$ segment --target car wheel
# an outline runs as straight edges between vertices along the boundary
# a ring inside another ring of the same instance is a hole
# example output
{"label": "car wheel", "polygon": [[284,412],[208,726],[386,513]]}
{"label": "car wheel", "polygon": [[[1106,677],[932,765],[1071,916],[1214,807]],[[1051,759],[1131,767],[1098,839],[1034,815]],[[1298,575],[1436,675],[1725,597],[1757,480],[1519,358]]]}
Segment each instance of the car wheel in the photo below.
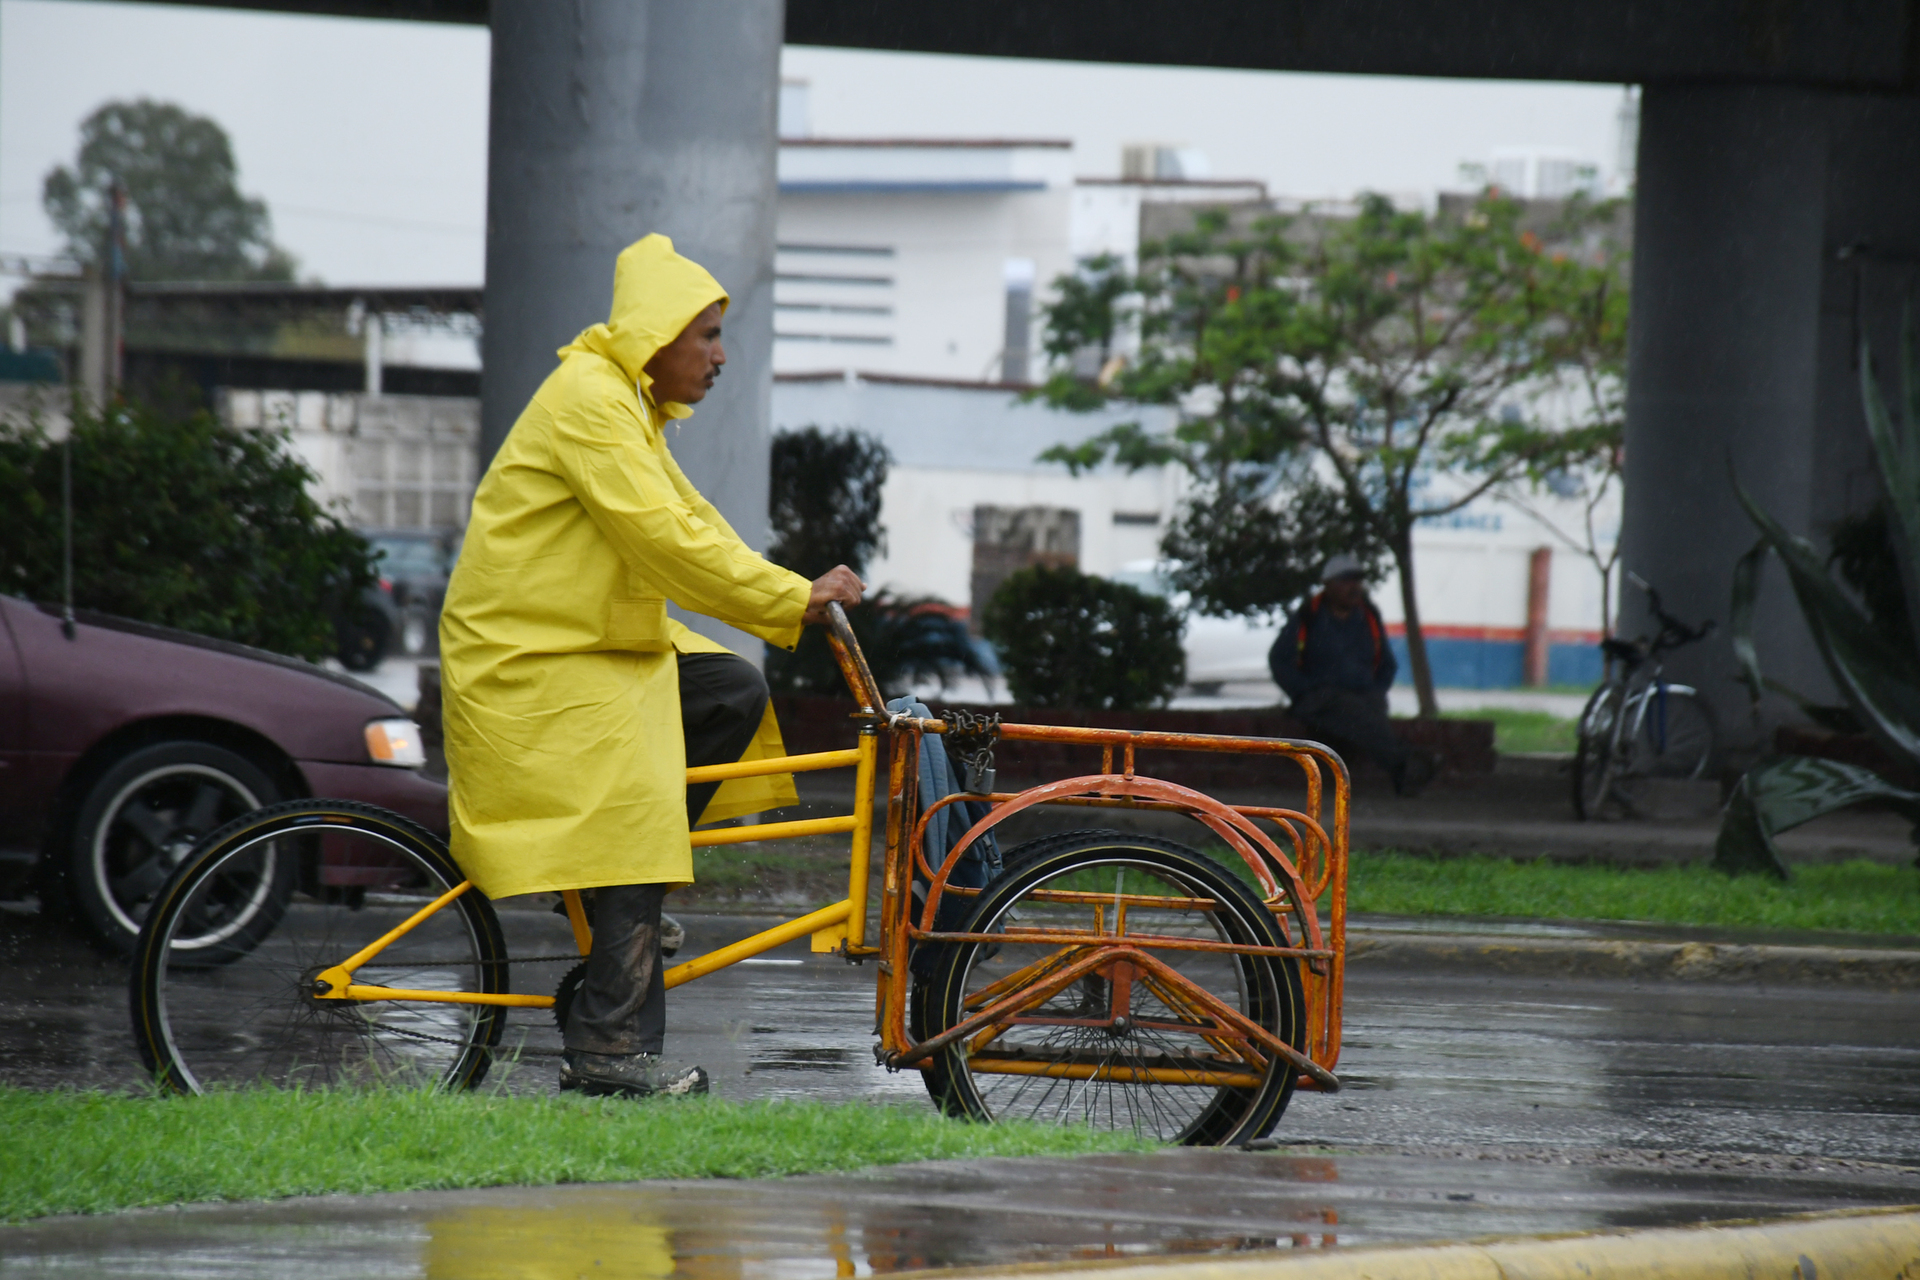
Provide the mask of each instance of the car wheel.
{"label": "car wheel", "polygon": [[[255,763],[230,750],[205,742],[173,741],[141,748],[114,763],[90,788],[80,806],[70,842],[67,881],[69,897],[79,917],[99,939],[116,950],[130,953],[152,902],[174,868],[200,839],[238,816],[282,799],[280,788]],[[280,897],[292,891],[294,867],[268,868],[258,889],[267,897]]]}
{"label": "car wheel", "polygon": [[363,673],[374,670],[385,657],[391,637],[392,625],[383,613],[373,607],[364,607],[340,622],[337,629],[338,659],[348,671]]}

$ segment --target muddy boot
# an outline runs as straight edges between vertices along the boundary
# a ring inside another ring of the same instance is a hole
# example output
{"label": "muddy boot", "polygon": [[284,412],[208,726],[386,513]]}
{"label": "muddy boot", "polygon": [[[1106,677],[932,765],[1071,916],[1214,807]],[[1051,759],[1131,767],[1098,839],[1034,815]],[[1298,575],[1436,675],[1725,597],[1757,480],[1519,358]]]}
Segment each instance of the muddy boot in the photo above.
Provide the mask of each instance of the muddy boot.
{"label": "muddy boot", "polygon": [[559,1085],[562,1091],[580,1091],[590,1096],[616,1096],[639,1098],[652,1096],[681,1097],[707,1094],[709,1087],[709,1075],[698,1065],[674,1073],[660,1067],[658,1054],[604,1055],[569,1050],[564,1053]]}

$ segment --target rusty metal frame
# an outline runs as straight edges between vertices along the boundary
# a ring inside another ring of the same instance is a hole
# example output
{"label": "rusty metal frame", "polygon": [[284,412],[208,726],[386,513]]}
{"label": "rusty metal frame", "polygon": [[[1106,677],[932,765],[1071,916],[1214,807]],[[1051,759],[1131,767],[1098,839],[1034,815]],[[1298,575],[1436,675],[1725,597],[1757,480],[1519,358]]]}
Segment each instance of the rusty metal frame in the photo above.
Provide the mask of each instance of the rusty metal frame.
{"label": "rusty metal frame", "polygon": [[[950,888],[947,880],[969,847],[1000,822],[1035,805],[1140,809],[1183,813],[1209,829],[1247,863],[1290,945],[1280,949],[1211,944],[1225,950],[1301,959],[1307,1021],[1307,1052],[1299,1063],[1301,1088],[1337,1089],[1344,979],[1350,777],[1341,757],[1320,743],[1298,740],[1018,724],[1000,725],[1001,739],[1100,747],[1101,772],[1011,793],[944,797],[921,809],[917,792],[919,745],[924,734],[945,734],[945,722],[889,713],[850,631],[837,616],[828,636],[836,661],[860,705],[854,717],[891,735],[885,858],[879,923],[876,1016],[882,1061],[899,1068],[925,1067],[933,1042],[915,1043],[906,1026],[909,985],[908,952],[916,941],[984,941],[977,935],[935,932],[932,927],[939,900]],[[1301,769],[1307,795],[1303,809],[1225,804],[1196,790],[1137,774],[1137,758],[1142,751],[1212,752],[1279,756]],[[964,798],[992,806],[936,868],[926,858],[924,839],[930,815]],[[1095,946],[1094,965],[1116,963],[1127,946],[1117,939]],[[914,920],[911,887],[917,869],[928,882],[926,901]],[[1006,1001],[1052,986],[1060,973],[1056,964],[1043,982],[1015,989]],[[1291,857],[1255,821],[1270,822],[1289,847]],[[1088,946],[1093,940],[1063,935],[1057,940],[1063,948]],[[1199,946],[1155,940],[1147,945],[1199,950]],[[1327,920],[1322,924],[1316,903],[1328,897]],[[961,1026],[989,1022],[975,1012]]]}

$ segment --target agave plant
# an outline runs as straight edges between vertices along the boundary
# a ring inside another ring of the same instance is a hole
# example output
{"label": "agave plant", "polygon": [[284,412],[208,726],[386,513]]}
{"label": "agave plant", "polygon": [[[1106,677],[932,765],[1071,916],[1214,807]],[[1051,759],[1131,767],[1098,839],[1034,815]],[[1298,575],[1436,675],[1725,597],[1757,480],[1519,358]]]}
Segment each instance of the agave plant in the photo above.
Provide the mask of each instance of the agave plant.
{"label": "agave plant", "polygon": [[[1805,699],[1762,675],[1752,635],[1760,567],[1774,554],[1781,559],[1818,650],[1854,721],[1868,730],[1894,758],[1920,767],[1920,654],[1904,635],[1897,638],[1835,581],[1822,557],[1806,539],[1789,533],[1763,511],[1735,480],[1735,494],[1763,536],[1735,567],[1731,618],[1735,653],[1756,704],[1763,688],[1779,689],[1814,712]],[[1868,801],[1881,801],[1920,824],[1920,796],[1861,766],[1812,757],[1784,757],[1763,761],[1740,778],[1726,808],[1716,845],[1714,864],[1729,873],[1764,872],[1786,879],[1790,874],[1773,836],[1835,810]],[[1861,388],[1871,440],[1887,493],[1888,525],[1909,617],[1920,619],[1920,353],[1910,315],[1902,334],[1900,422],[1896,424],[1883,397],[1871,355],[1864,341],[1860,353]]]}

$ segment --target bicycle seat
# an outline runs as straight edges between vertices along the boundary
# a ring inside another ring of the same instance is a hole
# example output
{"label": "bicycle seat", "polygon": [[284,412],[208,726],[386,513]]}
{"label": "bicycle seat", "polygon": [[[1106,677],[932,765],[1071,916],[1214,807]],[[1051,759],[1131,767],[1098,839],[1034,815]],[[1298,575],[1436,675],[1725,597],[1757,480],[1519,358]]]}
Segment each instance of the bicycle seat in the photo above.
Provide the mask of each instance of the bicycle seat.
{"label": "bicycle seat", "polygon": [[1640,662],[1645,656],[1645,641],[1627,641],[1612,637],[1608,637],[1599,642],[1605,656],[1629,662]]}

